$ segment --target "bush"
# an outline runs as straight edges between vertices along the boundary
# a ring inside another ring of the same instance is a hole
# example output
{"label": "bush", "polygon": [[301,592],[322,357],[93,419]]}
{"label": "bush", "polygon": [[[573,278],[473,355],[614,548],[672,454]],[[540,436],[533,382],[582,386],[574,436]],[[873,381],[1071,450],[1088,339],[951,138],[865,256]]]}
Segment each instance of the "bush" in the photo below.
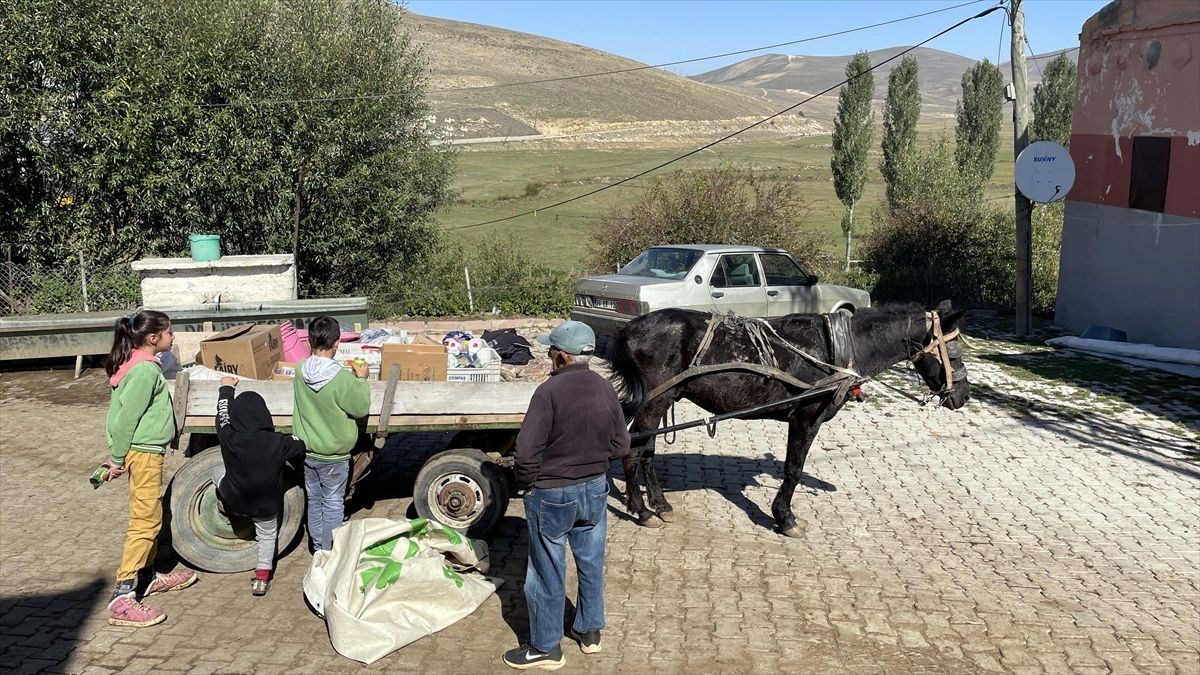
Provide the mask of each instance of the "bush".
{"label": "bush", "polygon": [[407,273],[394,275],[373,297],[372,314],[378,316],[466,316],[472,314],[470,299],[467,292],[464,268],[470,271],[475,315],[490,314],[494,308],[498,314],[552,317],[565,316],[569,311],[573,297],[573,276],[533,261],[514,238],[493,238],[481,239],[469,247],[459,242],[444,242]]}
{"label": "bush", "polygon": [[529,182],[525,185],[524,194],[527,197],[537,196],[540,192],[542,185],[540,182]]}
{"label": "bush", "polygon": [[[27,306],[21,311],[30,314],[83,312],[83,300],[78,267],[65,266],[32,273],[30,277],[31,293]],[[91,312],[133,309],[140,304],[140,286],[138,277],[127,265],[105,269],[88,270],[88,304]]]}
{"label": "bush", "polygon": [[654,181],[628,209],[610,212],[593,234],[589,263],[592,271],[607,273],[629,261],[645,249],[658,245],[693,243],[732,244],[779,247],[788,250],[796,260],[820,274],[835,268],[834,258],[802,230],[808,205],[796,195],[796,182],[747,169],[723,165],[718,167],[688,172],[678,171]]}
{"label": "bush", "polygon": [[874,227],[867,239],[866,252],[867,267],[879,276],[874,291],[877,301],[917,301],[929,305],[950,297],[958,307],[1012,307],[1013,300],[1015,245],[1011,213],[985,205],[982,184],[957,172],[953,149],[944,136],[927,148],[903,157],[900,164],[900,178],[895,187],[895,204],[885,206],[873,215]]}

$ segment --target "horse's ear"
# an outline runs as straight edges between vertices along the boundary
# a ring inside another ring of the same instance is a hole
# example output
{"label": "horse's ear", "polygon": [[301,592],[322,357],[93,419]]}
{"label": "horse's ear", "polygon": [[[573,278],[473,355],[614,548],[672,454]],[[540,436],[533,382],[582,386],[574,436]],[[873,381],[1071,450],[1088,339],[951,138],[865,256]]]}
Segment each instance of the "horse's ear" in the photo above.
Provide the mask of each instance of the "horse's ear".
{"label": "horse's ear", "polygon": [[942,315],[946,315],[952,311],[952,305],[951,300],[947,299],[937,304],[934,309]]}
{"label": "horse's ear", "polygon": [[943,333],[948,333],[965,325],[966,310],[950,312],[941,316],[941,322]]}

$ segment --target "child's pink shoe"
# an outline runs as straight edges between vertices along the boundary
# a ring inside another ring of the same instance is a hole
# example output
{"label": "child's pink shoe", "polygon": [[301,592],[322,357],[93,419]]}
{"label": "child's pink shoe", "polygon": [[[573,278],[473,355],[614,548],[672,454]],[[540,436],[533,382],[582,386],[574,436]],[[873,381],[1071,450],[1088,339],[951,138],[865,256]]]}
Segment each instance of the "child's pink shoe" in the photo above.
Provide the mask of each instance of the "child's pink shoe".
{"label": "child's pink shoe", "polygon": [[109,603],[108,607],[110,615],[108,621],[109,625],[122,626],[142,627],[151,626],[163,622],[166,618],[166,614],[161,610],[147,606],[137,601],[132,594],[120,595]]}
{"label": "child's pink shoe", "polygon": [[165,574],[159,572],[147,587],[144,597],[181,589],[193,585],[198,579],[197,574],[190,570],[181,570]]}
{"label": "child's pink shoe", "polygon": [[258,569],[252,579],[251,588],[253,596],[262,596],[266,594],[269,589],[270,582],[271,570]]}

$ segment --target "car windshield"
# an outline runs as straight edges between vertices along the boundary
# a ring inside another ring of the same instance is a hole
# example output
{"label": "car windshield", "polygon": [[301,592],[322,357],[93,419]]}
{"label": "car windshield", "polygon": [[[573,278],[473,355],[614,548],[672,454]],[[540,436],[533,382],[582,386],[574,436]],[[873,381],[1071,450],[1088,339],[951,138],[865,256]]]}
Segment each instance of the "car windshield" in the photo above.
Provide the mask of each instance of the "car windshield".
{"label": "car windshield", "polygon": [[643,252],[619,271],[618,274],[623,275],[678,280],[683,279],[703,254],[701,250],[666,248],[652,248]]}

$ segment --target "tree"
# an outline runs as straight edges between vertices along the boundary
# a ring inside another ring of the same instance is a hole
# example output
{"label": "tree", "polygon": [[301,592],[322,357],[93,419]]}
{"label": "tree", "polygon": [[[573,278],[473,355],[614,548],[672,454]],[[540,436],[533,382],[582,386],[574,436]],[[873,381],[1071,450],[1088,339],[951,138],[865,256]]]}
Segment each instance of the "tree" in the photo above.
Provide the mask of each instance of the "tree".
{"label": "tree", "polygon": [[911,55],[904,57],[896,68],[889,73],[887,94],[883,118],[882,158],[880,164],[880,170],[885,182],[886,198],[889,204],[894,200],[895,184],[899,178],[899,159],[912,152],[914,148],[917,134],[916,127],[920,111],[921,101],[918,78],[918,61]]}
{"label": "tree", "polygon": [[841,88],[832,141],[833,150],[831,162],[835,192],[847,210],[842,222],[842,228],[845,238],[845,269],[849,272],[850,266],[854,207],[861,197],[866,178],[868,149],[871,143],[873,118],[871,106],[874,90],[874,86],[870,60],[866,52],[858,52],[847,64],[845,72],[849,82]]}
{"label": "tree", "polygon": [[1035,87],[1033,101],[1033,111],[1034,117],[1031,130],[1032,140],[1050,140],[1067,147],[1069,142],[1076,85],[1076,64],[1061,53],[1046,66],[1042,81]]}
{"label": "tree", "polygon": [[863,246],[867,266],[880,275],[872,295],[877,301],[916,301],[930,304],[949,297],[957,307],[1007,307],[1013,304],[1014,244],[1012,215],[983,201],[984,184],[958,170],[948,138],[937,138],[933,143],[900,158],[895,199],[873,214],[873,227]]}
{"label": "tree", "polygon": [[825,271],[831,261],[816,242],[802,232],[808,205],[798,197],[796,181],[773,179],[766,174],[728,165],[694,171],[678,171],[657,179],[627,208],[610,212],[592,234],[591,267],[596,271],[611,273],[615,267],[624,265],[646,248],[671,243],[716,243],[779,247],[787,250],[799,261],[818,271]]}
{"label": "tree", "polygon": [[336,293],[367,290],[391,270],[412,265],[438,238],[430,214],[451,197],[452,155],[433,145],[425,126],[422,56],[403,29],[401,10],[376,0],[226,0],[145,0],[135,3],[61,3],[54,0],[16,0],[17,10],[6,16],[0,37],[6,45],[1,106],[12,114],[0,113],[0,162],[7,173],[0,194],[5,237],[21,260],[53,264],[83,252],[90,258],[120,264],[143,255],[178,255],[185,252],[188,232],[220,233],[226,253],[296,252],[301,284],[309,291]]}
{"label": "tree", "polygon": [[957,106],[955,161],[963,175],[985,183],[992,177],[999,141],[999,136],[1004,100],[1004,80],[998,68],[986,59],[969,68],[962,76],[962,96]]}

